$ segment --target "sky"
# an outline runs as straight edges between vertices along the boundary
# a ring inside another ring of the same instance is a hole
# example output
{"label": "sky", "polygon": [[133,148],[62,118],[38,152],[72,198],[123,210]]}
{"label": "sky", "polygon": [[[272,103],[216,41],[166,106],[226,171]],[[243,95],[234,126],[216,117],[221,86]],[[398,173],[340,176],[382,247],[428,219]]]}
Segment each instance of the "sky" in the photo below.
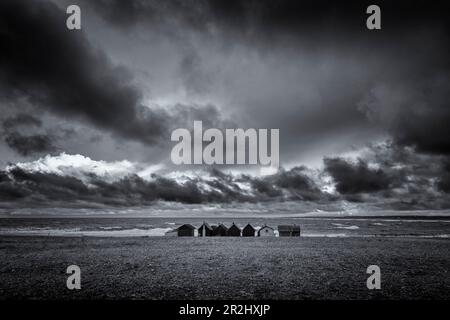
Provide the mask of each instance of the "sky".
{"label": "sky", "polygon": [[[415,1],[377,2],[381,9],[382,30],[367,30],[366,25],[368,1],[294,1],[218,0],[123,1],[5,0],[0,3],[0,200],[1,206],[127,206],[150,204],[156,200],[177,201],[182,203],[292,201],[328,202],[339,201],[390,203],[397,209],[450,208],[450,144],[448,123],[450,119],[449,26],[441,2]],[[175,166],[170,159],[170,133],[177,128],[192,128],[194,120],[202,120],[205,128],[278,128],[280,132],[280,171],[268,174],[256,166]],[[81,7],[81,30],[68,30],[66,8],[71,3]]]}

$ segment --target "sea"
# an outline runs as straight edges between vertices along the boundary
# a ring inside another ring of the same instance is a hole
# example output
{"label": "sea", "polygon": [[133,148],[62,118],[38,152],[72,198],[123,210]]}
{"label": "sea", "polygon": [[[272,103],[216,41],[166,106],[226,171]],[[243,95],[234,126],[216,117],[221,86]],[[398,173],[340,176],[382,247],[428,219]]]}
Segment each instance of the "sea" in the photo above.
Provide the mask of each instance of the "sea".
{"label": "sea", "polygon": [[325,211],[316,209],[312,211],[305,210],[300,211],[284,207],[272,207],[256,206],[243,208],[239,206],[230,207],[206,205],[184,206],[177,205],[127,208],[32,208],[0,209],[0,236],[84,237],[162,237],[172,235],[174,230],[184,224],[190,224],[197,228],[206,222],[212,225],[221,223],[229,226],[233,223],[242,228],[250,223],[256,230],[266,225],[273,228],[277,237],[277,229],[279,225],[290,224],[300,225],[302,237],[387,237],[450,238],[450,212],[446,210],[417,210],[409,211],[387,210],[361,210],[361,208],[347,208],[343,210]]}

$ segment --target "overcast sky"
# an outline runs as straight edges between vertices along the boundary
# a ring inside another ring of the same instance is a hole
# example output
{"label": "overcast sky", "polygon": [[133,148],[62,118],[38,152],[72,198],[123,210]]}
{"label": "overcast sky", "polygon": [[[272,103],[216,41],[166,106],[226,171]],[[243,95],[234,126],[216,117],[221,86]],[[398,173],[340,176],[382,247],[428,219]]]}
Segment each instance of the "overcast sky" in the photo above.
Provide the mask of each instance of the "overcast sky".
{"label": "overcast sky", "polygon": [[[250,184],[250,200],[284,196],[304,200],[345,198],[354,201],[365,201],[369,198],[405,198],[407,202],[425,192],[436,208],[450,206],[446,196],[450,190],[450,128],[449,29],[447,15],[438,2],[420,1],[388,3],[378,1],[382,14],[382,30],[370,31],[365,27],[367,2],[361,1],[332,4],[328,1],[220,1],[192,0],[155,1],[133,0],[125,1],[5,0],[0,2],[0,163],[2,167],[0,198],[9,201],[27,198],[45,182],[33,176],[19,179],[35,181],[18,188],[17,163],[26,164],[41,174],[44,161],[51,174],[62,175],[54,165],[66,155],[69,166],[81,168],[78,159],[92,171],[92,163],[122,170],[140,177],[156,172],[171,174],[178,169],[170,163],[170,132],[177,127],[191,127],[194,120],[203,120],[205,127],[234,128],[280,128],[280,164],[286,171],[273,177],[248,177],[238,183]],[[191,189],[199,186],[195,183],[182,192],[188,201],[248,200],[239,187],[234,195],[219,190],[216,194],[194,196]],[[108,187],[100,198],[115,188],[128,189],[120,194],[124,203],[131,203],[129,194],[139,193],[139,198],[179,200],[178,191],[169,196],[112,185],[117,182],[108,181]],[[69,31],[66,27],[66,6],[77,3],[81,8],[82,31]],[[60,183],[65,191],[61,201],[72,201],[85,191],[66,190],[66,181],[46,181],[50,187]],[[74,168],[68,175],[84,187],[90,183],[74,176]],[[224,185],[231,182],[222,177]],[[219,172],[209,173],[216,178]]]}

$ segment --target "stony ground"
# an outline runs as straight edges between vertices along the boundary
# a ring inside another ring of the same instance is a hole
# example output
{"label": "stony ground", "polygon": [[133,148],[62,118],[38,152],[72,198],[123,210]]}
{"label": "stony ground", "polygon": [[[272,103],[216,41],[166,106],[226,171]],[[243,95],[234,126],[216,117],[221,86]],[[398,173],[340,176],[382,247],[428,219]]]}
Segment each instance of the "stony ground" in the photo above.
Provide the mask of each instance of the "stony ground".
{"label": "stony ground", "polygon": [[[83,238],[33,237],[0,237],[0,299],[201,299],[433,299],[450,299],[450,240],[407,238],[247,238],[171,238],[167,237],[141,238]],[[366,289],[366,267],[374,264],[380,266],[382,274],[382,290]],[[81,267],[82,289],[70,291],[66,287],[66,267],[73,264]]]}

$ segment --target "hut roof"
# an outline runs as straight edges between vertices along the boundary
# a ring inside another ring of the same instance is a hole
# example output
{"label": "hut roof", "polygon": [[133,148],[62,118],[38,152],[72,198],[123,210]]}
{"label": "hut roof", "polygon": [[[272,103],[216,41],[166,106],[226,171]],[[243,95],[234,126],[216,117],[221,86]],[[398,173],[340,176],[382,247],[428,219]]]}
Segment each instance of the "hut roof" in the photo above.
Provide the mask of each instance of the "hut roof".
{"label": "hut roof", "polygon": [[295,230],[300,230],[300,226],[298,225],[279,225],[278,228],[279,231],[284,231],[291,232]]}
{"label": "hut roof", "polygon": [[245,230],[251,228],[251,230],[255,230],[255,228],[249,223],[242,229]]}
{"label": "hut roof", "polygon": [[259,231],[267,228],[273,230],[275,229],[269,226],[265,225],[263,226],[259,229]]}
{"label": "hut roof", "polygon": [[229,229],[227,230],[236,229],[241,230],[239,226],[238,226],[233,222]]}
{"label": "hut roof", "polygon": [[183,224],[183,225],[177,228],[177,230],[183,229],[187,229],[192,230],[196,229],[193,225],[189,224]]}
{"label": "hut roof", "polygon": [[225,225],[221,223],[216,227],[218,228],[222,228],[223,229],[228,230],[228,227]]}
{"label": "hut roof", "polygon": [[212,231],[214,226],[212,227],[206,222],[204,220],[203,224],[199,227],[199,229],[203,227],[203,226],[207,229],[211,230]]}

